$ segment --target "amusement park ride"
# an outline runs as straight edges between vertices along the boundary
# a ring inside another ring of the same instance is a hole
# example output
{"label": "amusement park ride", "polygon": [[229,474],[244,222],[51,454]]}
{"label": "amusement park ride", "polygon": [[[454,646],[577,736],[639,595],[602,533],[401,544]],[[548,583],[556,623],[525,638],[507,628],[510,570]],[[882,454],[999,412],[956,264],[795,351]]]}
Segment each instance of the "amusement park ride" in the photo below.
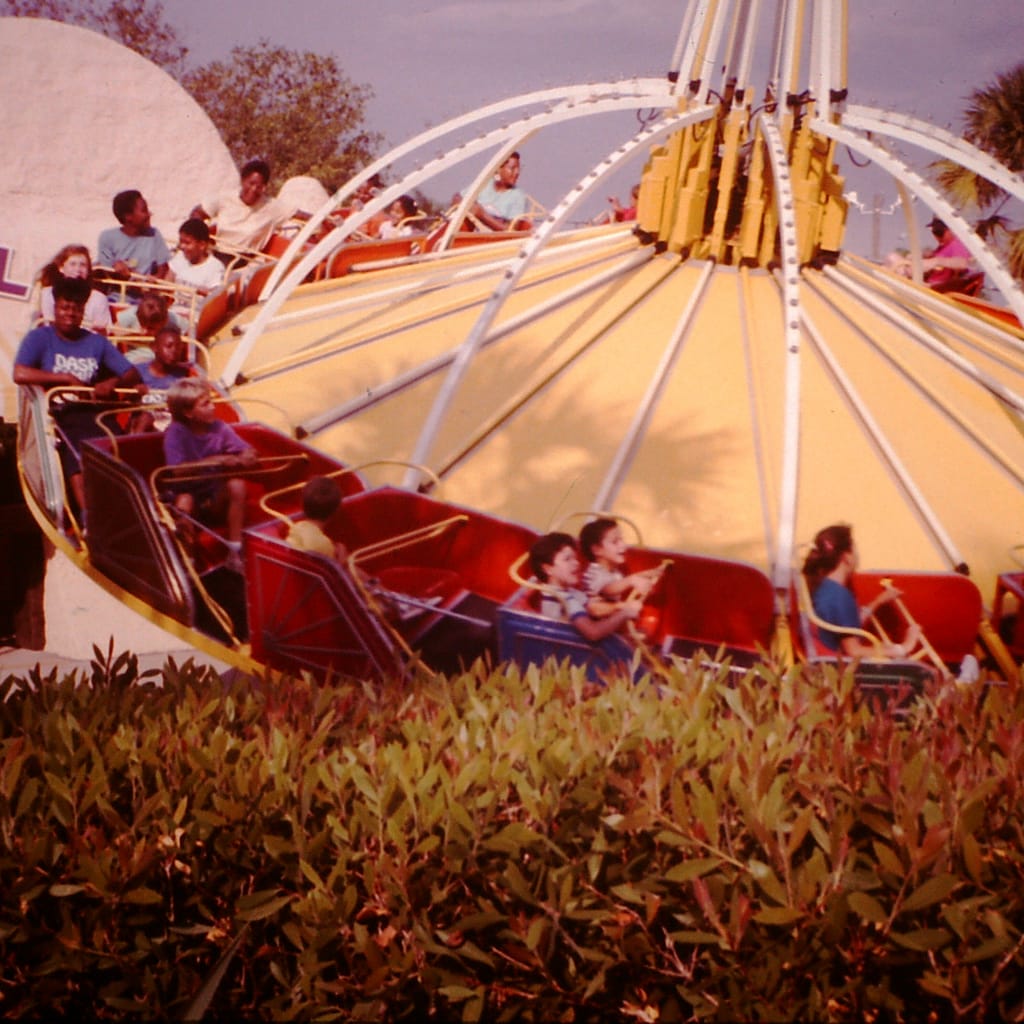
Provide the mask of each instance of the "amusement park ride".
{"label": "amusement park ride", "polygon": [[[243,575],[227,571],[216,530],[188,551],[161,496],[166,477],[159,434],[108,434],[83,445],[86,512],[71,507],[54,453],[53,391],[21,389],[20,462],[26,496],[44,531],[90,576],[166,629],[238,666],[392,677],[417,659],[446,670],[482,654],[526,663],[552,654],[597,666],[610,654],[536,612],[536,590],[514,570],[534,537],[557,524],[600,512],[638,525],[629,568],[669,564],[642,617],[645,653],[657,659],[703,651],[744,666],[763,656],[785,663],[813,656],[813,620],[797,586],[802,543],[830,522],[853,522],[865,564],[885,568],[857,574],[862,600],[891,577],[928,639],[927,652],[942,673],[975,650],[1002,676],[1017,672],[1024,639],[1001,635],[983,605],[994,597],[1000,614],[1024,591],[1010,551],[1021,541],[1024,476],[1024,293],[969,223],[896,152],[901,144],[958,162],[1024,200],[1024,181],[950,133],[902,114],[859,106],[846,80],[844,0],[693,0],[685,14],[667,76],[547,89],[499,102],[423,133],[358,174],[303,226],[274,266],[253,267],[207,315],[208,370],[244,421],[237,428],[260,453],[246,523]],[[637,108],[658,112],[585,174],[529,232],[497,238],[458,234],[475,196],[504,159],[528,139],[554,136],[566,122]],[[844,253],[843,149],[891,173],[903,198],[916,281]],[[367,221],[399,196],[476,157],[486,160],[445,230],[389,250],[352,240]],[[911,196],[952,227],[1010,312],[934,292],[922,283]],[[348,567],[291,549],[283,539],[304,478],[337,473],[346,494],[333,533],[351,552]],[[643,162],[636,223],[570,229],[582,203],[630,161]],[[371,176],[414,153],[433,153],[455,141],[335,226],[331,218]],[[370,486],[370,464],[404,467],[391,485]],[[376,584],[403,596],[408,615],[387,614]],[[271,408],[282,429],[247,420]]]}

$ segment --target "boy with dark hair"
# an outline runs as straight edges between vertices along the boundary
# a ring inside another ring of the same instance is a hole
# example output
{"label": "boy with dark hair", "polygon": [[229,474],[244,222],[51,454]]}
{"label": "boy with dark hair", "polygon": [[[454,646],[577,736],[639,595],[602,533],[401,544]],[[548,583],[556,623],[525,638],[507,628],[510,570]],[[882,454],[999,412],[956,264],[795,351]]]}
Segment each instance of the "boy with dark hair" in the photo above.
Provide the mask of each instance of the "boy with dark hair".
{"label": "boy with dark hair", "polygon": [[[290,523],[287,542],[293,549],[315,553],[334,560],[347,568],[349,553],[344,543],[332,540],[326,533],[326,525],[341,505],[342,491],[336,479],[328,476],[314,476],[307,481],[302,490],[302,505],[304,518]],[[381,612],[390,621],[395,622],[415,617],[443,601],[439,596],[420,598],[393,592],[382,587],[378,580],[369,578],[361,569],[355,568],[355,574],[373,594]]]}
{"label": "boy with dark hair", "polygon": [[101,231],[98,243],[98,264],[112,268],[116,274],[125,277],[135,274],[163,278],[167,276],[170,254],[162,235],[151,224],[151,213],[145,199],[137,189],[121,191],[113,199],[112,210],[120,226]]}
{"label": "boy with dark hair", "polygon": [[222,284],[225,266],[211,253],[211,237],[208,225],[202,219],[193,217],[185,221],[179,228],[179,251],[171,258],[169,279],[196,289],[202,296]]}
{"label": "boy with dark hair", "polygon": [[140,375],[151,391],[160,391],[167,392],[179,380],[196,375],[196,367],[185,358],[185,344],[180,330],[175,326],[168,324],[158,330],[153,342],[153,357],[150,361],[139,366]]}
{"label": "boy with dark hair", "polygon": [[344,544],[332,540],[325,531],[326,524],[339,508],[342,498],[341,488],[336,479],[324,476],[314,476],[307,481],[302,490],[302,505],[305,518],[294,522],[290,525],[287,543],[297,550],[313,552],[343,563],[348,559],[348,551]]}
{"label": "boy with dark hair", "polygon": [[642,608],[642,600],[632,595],[603,618],[593,618],[587,611],[588,596],[579,588],[581,565],[574,538],[568,534],[556,532],[543,535],[531,546],[529,560],[535,577],[546,586],[542,594],[541,615],[571,623],[588,641],[598,641],[618,631],[626,622],[636,619]]}
{"label": "boy with dark hair", "polygon": [[[53,284],[54,322],[34,328],[22,340],[15,357],[13,380],[18,385],[36,385],[48,388],[59,386],[92,386],[96,398],[103,400],[112,398],[117,387],[132,387],[140,382],[139,372],[105,336],[84,330],[81,325],[91,286],[86,279],[59,277]],[[60,450],[62,465],[80,509],[84,509],[84,488],[77,451],[80,442],[99,433],[95,423],[95,411],[76,409],[69,403],[67,408],[55,416],[66,441]]]}
{"label": "boy with dark hair", "polygon": [[138,189],[122,190],[115,195],[112,201],[112,212],[119,223],[124,224],[134,210],[139,200],[144,198]]}
{"label": "boy with dark hair", "polygon": [[520,173],[520,153],[512,152],[506,158],[495,173],[491,181],[487,182],[479,194],[471,212],[488,229],[494,231],[519,230],[525,220],[529,206],[529,196],[517,185]]}
{"label": "boy with dark hair", "polygon": [[243,165],[239,176],[243,180],[254,174],[258,174],[263,180],[265,186],[269,184],[271,173],[269,162],[261,158],[252,158]]}
{"label": "boy with dark hair", "polygon": [[[178,381],[196,375],[198,369],[186,359],[185,343],[177,326],[167,325],[159,329],[153,341],[151,361],[138,364],[140,375],[149,391],[143,400],[144,404],[163,404],[171,387]],[[133,414],[129,429],[133,433],[166,430],[170,423],[170,413],[164,409],[156,409],[152,411],[139,411]]]}

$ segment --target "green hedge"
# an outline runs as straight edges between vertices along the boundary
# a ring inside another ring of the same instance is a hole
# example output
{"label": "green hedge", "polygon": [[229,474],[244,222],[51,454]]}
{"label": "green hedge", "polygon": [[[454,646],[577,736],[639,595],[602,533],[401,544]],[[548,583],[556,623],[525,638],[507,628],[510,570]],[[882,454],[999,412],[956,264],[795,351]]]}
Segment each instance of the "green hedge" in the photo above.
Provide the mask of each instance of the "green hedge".
{"label": "green hedge", "polygon": [[98,655],[90,677],[7,679],[0,691],[0,1015],[202,1017],[488,1020],[998,1020],[1018,1018],[1024,1007],[1023,835],[1024,719],[1020,686],[938,690],[901,717],[858,703],[848,675],[756,670],[740,679],[684,665],[654,685],[617,683],[593,696],[579,674],[556,666],[521,674],[480,667],[456,679],[416,679],[402,691],[359,684],[222,680],[191,662],[142,681],[130,655],[112,662]]}

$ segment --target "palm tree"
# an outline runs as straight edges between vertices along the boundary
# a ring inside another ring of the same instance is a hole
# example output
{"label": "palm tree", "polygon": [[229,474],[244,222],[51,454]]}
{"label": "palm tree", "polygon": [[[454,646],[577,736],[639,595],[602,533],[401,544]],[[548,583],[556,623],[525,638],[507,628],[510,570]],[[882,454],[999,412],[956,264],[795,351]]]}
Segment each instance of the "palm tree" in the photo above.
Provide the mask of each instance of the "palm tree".
{"label": "palm tree", "polygon": [[[964,114],[964,138],[1015,172],[1024,171],[1024,62],[1007,72],[997,75],[995,82],[972,93]],[[1010,197],[1004,191],[973,172],[948,160],[939,160],[932,165],[938,182],[953,202],[962,208],[974,208],[981,214],[975,226],[981,236],[990,240],[1003,250],[1012,274],[1024,279],[1024,228],[1015,228],[1001,211]]]}

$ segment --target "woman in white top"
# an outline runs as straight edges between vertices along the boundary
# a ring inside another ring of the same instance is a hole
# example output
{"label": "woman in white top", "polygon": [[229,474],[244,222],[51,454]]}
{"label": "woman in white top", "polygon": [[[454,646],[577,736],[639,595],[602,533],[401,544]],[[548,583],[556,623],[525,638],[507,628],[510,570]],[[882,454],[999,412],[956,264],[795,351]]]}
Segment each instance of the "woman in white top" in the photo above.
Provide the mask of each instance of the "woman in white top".
{"label": "woman in white top", "polygon": [[[41,272],[40,281],[43,286],[40,301],[40,313],[44,322],[52,322],[54,318],[54,302],[52,286],[58,276],[92,280],[92,262],[87,247],[79,244],[70,244],[64,246]],[[106,295],[97,289],[93,288],[86,303],[82,326],[88,330],[105,334],[112,323],[110,308]]]}

